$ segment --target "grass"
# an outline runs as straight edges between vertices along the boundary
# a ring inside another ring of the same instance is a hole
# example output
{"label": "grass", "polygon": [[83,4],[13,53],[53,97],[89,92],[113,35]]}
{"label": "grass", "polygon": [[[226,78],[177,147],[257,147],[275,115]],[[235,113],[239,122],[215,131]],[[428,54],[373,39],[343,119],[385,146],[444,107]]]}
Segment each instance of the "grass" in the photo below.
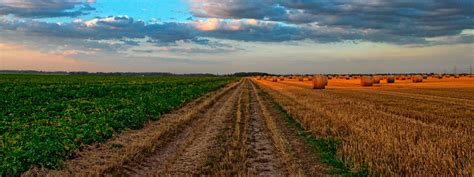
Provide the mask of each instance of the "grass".
{"label": "grass", "polygon": [[321,162],[329,166],[331,174],[345,176],[369,176],[369,171],[366,165],[362,164],[360,169],[356,171],[351,171],[350,166],[353,166],[353,164],[347,164],[342,161],[337,155],[337,148],[342,142],[334,137],[320,138],[312,135],[305,130],[289,113],[285,111],[283,107],[276,102],[268,93],[260,89],[265,97],[270,98],[271,101],[274,107],[285,116],[287,124],[294,128],[297,132],[300,138],[303,139],[306,144],[310,146],[314,153],[318,155],[321,159]]}
{"label": "grass", "polygon": [[220,146],[213,151],[208,157],[204,166],[200,170],[199,174],[205,175],[224,176],[241,176],[244,171],[246,163],[245,159],[248,157],[248,150],[245,143],[246,141],[246,128],[243,126],[248,126],[248,117],[244,114],[249,111],[250,93],[247,89],[243,89],[239,94],[239,98],[236,104],[236,111],[231,114],[233,118],[231,122],[226,122],[227,127],[217,138],[217,142]]}

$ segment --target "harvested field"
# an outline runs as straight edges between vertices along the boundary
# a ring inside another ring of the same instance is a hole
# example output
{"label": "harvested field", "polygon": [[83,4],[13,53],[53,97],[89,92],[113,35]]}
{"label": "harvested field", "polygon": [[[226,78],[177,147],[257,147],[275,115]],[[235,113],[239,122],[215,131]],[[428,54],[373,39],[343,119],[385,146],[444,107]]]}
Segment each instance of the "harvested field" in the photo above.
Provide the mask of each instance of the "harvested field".
{"label": "harvested field", "polygon": [[474,79],[465,77],[457,79],[453,78],[441,79],[428,78],[421,83],[414,83],[410,80],[399,80],[392,84],[386,84],[386,80],[382,80],[380,84],[369,87],[360,87],[360,80],[350,80],[336,79],[330,80],[325,90],[313,90],[311,82],[305,82],[284,81],[276,83],[261,81],[255,81],[267,92],[293,117],[315,136],[338,140],[342,143],[337,149],[337,154],[344,162],[346,166],[352,169],[368,169],[370,173],[389,175],[430,175],[453,176],[472,176],[472,155],[474,112]]}

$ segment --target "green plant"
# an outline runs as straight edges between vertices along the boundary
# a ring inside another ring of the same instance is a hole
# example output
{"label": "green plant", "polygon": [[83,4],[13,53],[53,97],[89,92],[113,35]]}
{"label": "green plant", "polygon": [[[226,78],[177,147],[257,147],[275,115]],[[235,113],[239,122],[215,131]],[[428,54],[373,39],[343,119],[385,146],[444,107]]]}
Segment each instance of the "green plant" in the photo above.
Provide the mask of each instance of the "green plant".
{"label": "green plant", "polygon": [[110,138],[113,134],[126,128],[139,129],[149,120],[158,120],[160,116],[208,92],[223,86],[237,78],[227,77],[127,77],[105,76],[74,76],[30,75],[0,75],[0,176],[17,176],[28,169],[33,165],[56,169],[61,168],[63,160],[75,151],[88,144],[96,142],[102,142]]}

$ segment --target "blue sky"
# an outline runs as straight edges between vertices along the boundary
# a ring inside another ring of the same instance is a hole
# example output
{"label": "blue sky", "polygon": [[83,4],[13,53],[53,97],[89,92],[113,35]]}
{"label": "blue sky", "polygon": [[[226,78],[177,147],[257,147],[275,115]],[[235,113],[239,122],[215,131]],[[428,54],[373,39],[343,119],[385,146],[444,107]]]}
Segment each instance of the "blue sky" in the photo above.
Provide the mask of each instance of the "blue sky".
{"label": "blue sky", "polygon": [[106,1],[99,1],[91,5],[93,7],[97,9],[97,13],[92,13],[88,17],[100,16],[104,16],[127,15],[134,18],[143,20],[148,21],[154,19],[159,19],[165,21],[184,21],[193,15],[189,11],[188,5],[186,1],[182,0],[156,0],[152,1],[142,0],[135,1],[129,0],[110,0]]}
{"label": "blue sky", "polygon": [[115,0],[0,0],[0,69],[73,70],[100,71],[151,71],[185,73],[197,72],[216,73],[229,73],[241,71],[257,71],[277,73],[365,73],[388,72],[438,72],[449,71],[455,66],[461,71],[466,71],[469,65],[474,63],[474,1],[466,0],[394,1],[374,0],[361,1],[355,0],[337,0],[333,1],[309,0],[150,0],[123,1]]}
{"label": "blue sky", "polygon": [[[155,0],[151,1],[147,0],[140,0],[136,1],[132,0],[107,0],[105,1],[96,1],[95,3],[91,3],[90,6],[96,10],[88,11],[89,14],[83,15],[79,17],[72,17],[68,16],[49,18],[42,18],[37,20],[52,22],[68,22],[72,21],[77,18],[82,19],[90,19],[96,17],[117,16],[122,15],[126,15],[132,17],[136,19],[140,19],[146,21],[154,20],[167,21],[186,21],[190,17],[192,17],[192,13],[189,11],[189,7],[187,1],[183,0]],[[77,6],[76,9],[80,9]]]}

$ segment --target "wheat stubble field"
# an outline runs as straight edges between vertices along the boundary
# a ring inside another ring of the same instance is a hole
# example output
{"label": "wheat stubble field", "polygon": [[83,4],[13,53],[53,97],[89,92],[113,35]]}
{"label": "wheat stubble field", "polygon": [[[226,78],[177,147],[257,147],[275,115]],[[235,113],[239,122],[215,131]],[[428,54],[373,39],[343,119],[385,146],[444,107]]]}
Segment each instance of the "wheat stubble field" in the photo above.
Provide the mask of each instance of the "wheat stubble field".
{"label": "wheat stubble field", "polygon": [[282,107],[309,131],[316,136],[339,140],[341,145],[337,149],[337,153],[344,163],[354,169],[367,168],[370,173],[392,175],[398,174],[466,176],[472,175],[472,156],[474,112],[474,78],[456,78],[435,79],[431,78],[426,79],[421,83],[412,83],[411,80],[405,81],[399,80],[394,84],[388,85],[383,83],[369,87],[360,87],[360,80],[330,79],[325,90],[313,90],[311,81],[299,81],[295,79],[286,79],[282,81],[274,82],[267,80],[256,80]]}
{"label": "wheat stubble field", "polygon": [[[123,128],[119,131],[112,131],[107,140],[84,143],[65,155],[58,168],[34,164],[21,175],[25,176],[146,176],[175,175],[179,176],[196,175],[225,176],[326,176],[413,175],[472,176],[472,158],[474,103],[474,78],[429,78],[420,83],[414,83],[410,80],[398,80],[390,85],[384,80],[370,87],[362,87],[360,79],[329,79],[325,89],[313,89],[313,82],[295,77],[275,78],[248,77],[239,79],[211,78],[202,81],[189,83],[188,88],[214,83],[211,88],[222,87],[213,91],[209,91],[187,103],[143,123],[139,128]],[[183,77],[182,83],[165,88],[163,83],[175,83],[162,78],[157,79],[113,78],[115,83],[107,83],[123,88],[133,86],[152,89],[150,95],[176,93],[176,87],[195,79]],[[73,88],[85,88],[103,90],[94,85]],[[101,78],[100,83],[110,82],[110,78]],[[142,99],[135,99],[136,104],[144,104]],[[113,123],[120,119],[107,119],[103,120]],[[91,122],[88,126],[98,126],[103,124]],[[38,128],[54,126],[41,124]],[[55,107],[54,111],[60,115],[61,111]],[[85,97],[99,98],[95,94]],[[102,112],[99,107],[92,110]],[[54,84],[47,82],[51,89]],[[47,133],[40,136],[51,137]],[[128,95],[137,95],[131,91]],[[80,77],[80,81],[88,79]],[[115,102],[120,106],[123,102]]]}

